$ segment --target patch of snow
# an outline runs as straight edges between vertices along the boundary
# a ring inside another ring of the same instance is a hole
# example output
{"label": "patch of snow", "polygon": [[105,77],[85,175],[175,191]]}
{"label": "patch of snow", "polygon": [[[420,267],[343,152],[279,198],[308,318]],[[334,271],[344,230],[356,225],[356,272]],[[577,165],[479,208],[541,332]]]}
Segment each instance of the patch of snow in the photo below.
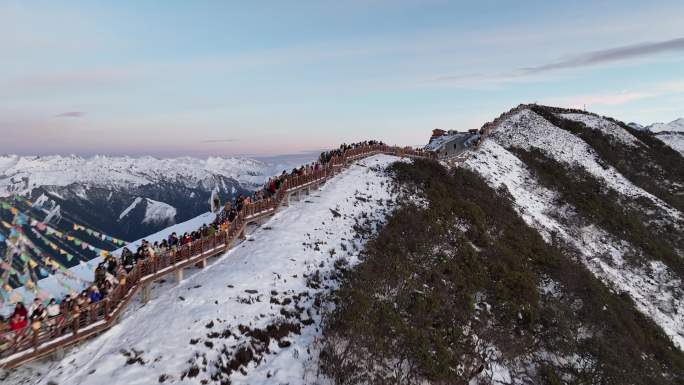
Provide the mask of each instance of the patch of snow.
{"label": "patch of snow", "polygon": [[88,199],[86,187],[85,189],[84,186],[80,185],[78,186],[76,186],[76,188],[74,190],[75,195],[81,198],[81,199],[86,200]]}
{"label": "patch of snow", "polygon": [[119,216],[119,221],[121,220],[129,214],[135,207],[142,202],[143,198],[139,197],[136,197],[132,203],[125,209],[123,210]]}
{"label": "patch of snow", "polygon": [[663,329],[677,347],[684,350],[684,293],[681,280],[660,261],[650,261],[647,266],[632,266],[624,261],[622,256],[631,250],[630,245],[593,226],[580,227],[561,222],[561,218],[566,218],[568,213],[562,208],[556,207],[556,193],[540,185],[521,160],[500,145],[491,140],[486,140],[477,152],[464,162],[464,166],[482,175],[492,188],[506,187],[514,199],[516,209],[527,224],[537,229],[548,243],[551,239],[551,235],[555,234],[577,249],[581,255],[581,262],[597,277],[608,286],[618,291],[628,293],[635,303],[637,309],[650,318]]}
{"label": "patch of snow", "polygon": [[[51,223],[58,223],[61,219],[62,217],[60,205],[57,205],[52,208],[48,210],[46,215],[44,219],[43,218],[43,222],[48,224]],[[55,222],[52,221],[54,220]]]}
{"label": "patch of snow", "polygon": [[624,144],[635,147],[644,144],[633,135],[623,128],[616,124],[608,120],[592,114],[574,113],[564,113],[559,115],[566,119],[582,123],[586,126],[593,129],[598,130],[614,138]]}
{"label": "patch of snow", "polygon": [[50,199],[44,194],[42,194],[33,202],[32,207],[37,208],[43,208],[45,204]]}
{"label": "patch of snow", "polygon": [[673,149],[679,152],[684,157],[684,132],[662,132],[660,133],[656,133],[655,136],[666,144]]}
{"label": "patch of snow", "polygon": [[5,171],[12,168],[18,162],[19,158],[19,156],[15,155],[7,155],[3,156],[0,156],[0,175],[5,174]]}
{"label": "patch of snow", "polygon": [[157,224],[170,223],[168,224],[174,223],[177,210],[172,206],[166,203],[146,198],[146,207],[145,216],[142,223],[152,223]]}
{"label": "patch of snow", "polygon": [[64,200],[64,197],[58,193],[53,191],[49,191],[48,194],[55,197],[60,199],[63,200]]}

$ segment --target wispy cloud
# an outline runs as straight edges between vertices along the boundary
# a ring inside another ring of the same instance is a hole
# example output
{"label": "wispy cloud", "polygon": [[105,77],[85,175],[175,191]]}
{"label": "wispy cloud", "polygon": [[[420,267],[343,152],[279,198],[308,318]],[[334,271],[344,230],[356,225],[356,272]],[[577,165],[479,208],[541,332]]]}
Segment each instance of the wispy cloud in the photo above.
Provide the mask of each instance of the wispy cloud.
{"label": "wispy cloud", "polygon": [[[562,59],[551,63],[535,66],[489,73],[483,72],[478,72],[441,76],[430,79],[428,83],[440,83],[446,86],[455,87],[483,88],[500,86],[505,84],[524,83],[549,80],[550,75],[554,79],[565,76],[560,73],[555,73],[556,70],[586,67],[611,63],[644,57],[661,53],[684,51],[684,37],[675,39],[628,45],[600,50],[592,51]],[[646,95],[625,94],[615,98],[615,103],[632,100],[650,96]],[[611,98],[607,98],[603,104],[612,104]]]}
{"label": "wispy cloud", "polygon": [[521,71],[528,73],[539,73],[561,69],[583,67],[627,60],[672,51],[684,51],[684,37],[680,38],[662,41],[641,43],[594,51],[578,55],[554,62],[537,66],[522,68]]}
{"label": "wispy cloud", "polygon": [[55,115],[55,117],[62,118],[79,118],[84,116],[85,114],[85,112],[77,111],[68,111],[70,112],[65,112]]}
{"label": "wispy cloud", "polygon": [[684,80],[675,80],[670,82],[651,85],[638,90],[625,90],[620,92],[591,94],[565,96],[557,98],[552,98],[543,101],[545,104],[558,105],[576,108],[580,108],[584,106],[595,106],[600,105],[609,106],[622,105],[644,99],[668,95],[679,94],[684,93]]}

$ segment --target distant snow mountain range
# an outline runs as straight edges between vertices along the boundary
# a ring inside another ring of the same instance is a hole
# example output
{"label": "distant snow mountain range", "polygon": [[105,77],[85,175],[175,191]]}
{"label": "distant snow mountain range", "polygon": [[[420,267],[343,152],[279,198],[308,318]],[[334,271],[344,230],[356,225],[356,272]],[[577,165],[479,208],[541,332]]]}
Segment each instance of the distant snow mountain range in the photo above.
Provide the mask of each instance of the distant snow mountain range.
{"label": "distant snow mountain range", "polygon": [[228,158],[212,157],[205,159],[186,157],[159,159],[147,156],[138,158],[128,157],[95,156],[87,158],[73,155],[67,156],[27,156],[8,155],[0,157],[0,199],[17,195],[23,196],[35,202],[35,207],[58,218],[60,214],[121,239],[137,239],[167,226],[187,220],[207,211],[210,194],[215,188],[223,201],[258,188],[268,177],[300,163],[300,158],[273,158],[268,162],[245,158]]}
{"label": "distant snow mountain range", "polygon": [[647,129],[655,133],[667,131],[668,132],[684,132],[684,118],[679,118],[675,120],[668,123],[655,123],[647,127]]}
{"label": "distant snow mountain range", "polygon": [[647,127],[647,129],[654,133],[655,136],[672,148],[676,150],[681,154],[684,155],[684,118],[680,118],[668,123],[655,123]]}
{"label": "distant snow mountain range", "polygon": [[648,126],[644,126],[638,123],[632,122],[628,123],[628,126],[637,130],[651,132],[662,141],[672,148],[684,155],[684,118],[679,118],[668,123],[654,123]]}
{"label": "distant snow mountain range", "polygon": [[668,123],[657,122],[650,125],[645,126],[641,124],[635,122],[631,122],[627,124],[630,127],[639,130],[648,131],[656,133],[666,131],[670,132],[675,131],[680,132],[684,132],[684,118],[679,118]]}
{"label": "distant snow mountain range", "polygon": [[202,159],[186,157],[167,159],[159,159],[152,157],[143,157],[139,158],[99,156],[85,158],[73,155],[69,156],[24,156],[10,155],[0,157],[0,196],[8,196],[14,194],[26,194],[38,187],[48,186],[63,187],[76,183],[91,187],[107,188],[113,190],[124,190],[157,183],[178,183],[189,188],[211,189],[229,180],[249,186],[261,183],[273,166],[256,160],[243,158],[214,158]]}

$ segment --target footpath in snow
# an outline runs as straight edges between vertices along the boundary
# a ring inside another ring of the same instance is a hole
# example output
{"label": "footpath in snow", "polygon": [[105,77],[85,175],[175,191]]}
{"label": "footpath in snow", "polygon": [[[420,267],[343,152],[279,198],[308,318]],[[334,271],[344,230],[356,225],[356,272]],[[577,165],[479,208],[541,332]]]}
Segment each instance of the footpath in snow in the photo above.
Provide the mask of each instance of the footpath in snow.
{"label": "footpath in snow", "polygon": [[[42,384],[108,384],[145,385],[157,383],[200,384],[207,380],[211,383],[229,379],[232,384],[287,383],[311,383],[316,369],[311,346],[320,331],[320,295],[329,291],[334,283],[325,279],[334,269],[335,260],[343,258],[352,264],[356,263],[362,240],[354,239],[354,225],[361,221],[382,222],[388,213],[388,200],[392,198],[389,179],[384,172],[385,167],[399,158],[378,155],[357,162],[341,174],[282,210],[251,234],[248,239],[177,285],[169,281],[155,290],[151,301],[136,311],[130,311],[120,323],[102,335],[72,350],[36,382]],[[20,379],[11,376],[3,380],[18,383]],[[270,324],[271,338],[262,335]]]}

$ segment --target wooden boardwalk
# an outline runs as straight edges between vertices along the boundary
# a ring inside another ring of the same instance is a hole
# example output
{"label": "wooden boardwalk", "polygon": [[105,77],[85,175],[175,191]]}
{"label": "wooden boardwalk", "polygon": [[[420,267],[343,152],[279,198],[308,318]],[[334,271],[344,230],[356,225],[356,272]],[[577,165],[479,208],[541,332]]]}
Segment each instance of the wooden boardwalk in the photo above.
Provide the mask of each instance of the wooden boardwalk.
{"label": "wooden boardwalk", "polygon": [[200,239],[185,245],[174,251],[168,251],[147,260],[141,261],[126,275],[124,284],[119,285],[102,301],[89,305],[87,309],[74,314],[61,314],[50,321],[54,325],[45,325],[39,330],[34,330],[29,326],[14,337],[4,336],[13,341],[0,352],[0,368],[11,368],[54,353],[59,353],[69,346],[103,332],[117,323],[123,312],[134,296],[141,293],[144,302],[149,300],[151,284],[174,273],[177,280],[182,280],[184,269],[191,266],[206,267],[207,259],[224,254],[236,242],[245,237],[246,227],[250,224],[261,221],[277,212],[281,206],[288,206],[291,195],[315,188],[338,173],[353,161],[378,154],[385,154],[403,157],[422,158],[433,158],[429,153],[403,148],[380,145],[375,145],[346,150],[342,156],[333,157],[321,170],[303,176],[289,176],[273,197],[245,205],[234,220],[225,231],[220,231],[213,236]]}

